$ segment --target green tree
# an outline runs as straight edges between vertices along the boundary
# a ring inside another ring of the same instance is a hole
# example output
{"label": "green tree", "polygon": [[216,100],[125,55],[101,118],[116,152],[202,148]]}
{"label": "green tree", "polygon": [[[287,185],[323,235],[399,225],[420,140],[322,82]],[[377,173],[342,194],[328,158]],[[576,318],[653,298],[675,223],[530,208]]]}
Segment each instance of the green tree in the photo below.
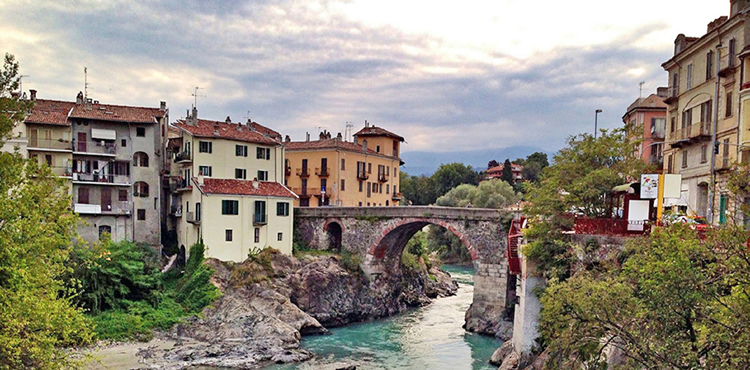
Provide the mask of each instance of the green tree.
{"label": "green tree", "polygon": [[435,198],[428,204],[432,204],[440,196],[444,194],[453,188],[461,184],[471,184],[475,185],[479,183],[479,174],[473,169],[471,165],[463,165],[465,164],[454,162],[456,163],[442,164],[431,177],[431,179],[435,187]]}
{"label": "green tree", "polygon": [[406,205],[411,201],[413,205],[427,205],[432,204],[437,197],[435,191],[435,187],[431,178],[423,175],[419,176],[410,176],[406,173],[402,171],[400,174],[400,181],[402,195],[405,199],[403,203]]}
{"label": "green tree", "polygon": [[487,169],[493,168],[494,167],[499,166],[499,163],[495,160],[493,159],[488,162]]}
{"label": "green tree", "polygon": [[522,173],[524,178],[528,181],[534,182],[538,182],[541,174],[544,169],[549,166],[548,158],[546,153],[540,152],[535,152],[527,157],[522,164],[524,167]]}
{"label": "green tree", "polygon": [[513,187],[506,182],[499,179],[492,179],[482,182],[478,185],[464,184],[457,186],[444,195],[437,199],[436,205],[440,206],[455,207],[467,207],[470,203],[473,207],[482,208],[491,208],[500,209],[516,203],[521,200],[521,196],[513,190]]}
{"label": "green tree", "polygon": [[[62,181],[54,176],[46,166],[40,167],[35,162],[24,159],[19,152],[11,153],[1,152],[0,157],[0,360],[0,369],[53,369],[68,368],[74,365],[60,347],[91,342],[93,333],[90,322],[86,320],[81,311],[73,306],[61,279],[66,271],[65,263],[70,251],[77,219],[70,209],[70,198]],[[0,144],[17,122],[21,121],[30,107],[30,102],[21,101],[10,94],[18,88],[18,64],[11,55],[5,54],[4,70],[0,74]]]}
{"label": "green tree", "polygon": [[509,159],[506,158],[506,159],[503,165],[503,169],[500,179],[512,185],[516,182],[514,178],[512,169],[512,165]]}

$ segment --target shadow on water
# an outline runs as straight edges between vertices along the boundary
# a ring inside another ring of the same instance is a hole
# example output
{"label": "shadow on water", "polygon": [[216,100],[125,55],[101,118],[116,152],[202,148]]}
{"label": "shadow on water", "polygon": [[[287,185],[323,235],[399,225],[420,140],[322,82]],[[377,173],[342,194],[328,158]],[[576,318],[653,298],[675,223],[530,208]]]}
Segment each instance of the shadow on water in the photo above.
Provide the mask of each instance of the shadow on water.
{"label": "shadow on water", "polygon": [[469,369],[476,370],[497,368],[488,364],[489,357],[503,343],[499,339],[467,332],[463,329],[464,315],[472,300],[473,292],[472,280],[473,268],[469,266],[453,266],[447,265],[442,268],[449,272],[459,283],[459,290],[455,296],[437,299],[427,306],[409,311],[395,317],[369,322],[354,324],[331,330],[332,335],[307,337],[302,339],[302,347],[317,354],[317,358],[309,363],[270,366],[266,369],[301,369],[328,368],[335,363],[353,364],[359,369],[448,369],[452,370]]}

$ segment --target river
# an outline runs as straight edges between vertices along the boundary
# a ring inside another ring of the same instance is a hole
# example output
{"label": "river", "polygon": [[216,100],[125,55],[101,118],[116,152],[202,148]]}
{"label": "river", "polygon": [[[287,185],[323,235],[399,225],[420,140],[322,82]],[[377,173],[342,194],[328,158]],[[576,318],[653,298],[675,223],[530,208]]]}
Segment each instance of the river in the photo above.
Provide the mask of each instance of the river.
{"label": "river", "polygon": [[335,364],[355,365],[359,369],[497,369],[488,363],[490,356],[503,343],[498,339],[467,332],[463,329],[464,315],[472,300],[473,290],[473,268],[467,267],[446,265],[442,268],[448,272],[460,283],[456,296],[436,299],[428,306],[410,311],[395,317],[368,322],[348,325],[344,327],[331,329],[331,335],[304,337],[301,343],[302,347],[317,354],[317,358],[311,362],[291,365],[275,365],[265,369],[274,370],[311,369],[321,367],[330,367]]}

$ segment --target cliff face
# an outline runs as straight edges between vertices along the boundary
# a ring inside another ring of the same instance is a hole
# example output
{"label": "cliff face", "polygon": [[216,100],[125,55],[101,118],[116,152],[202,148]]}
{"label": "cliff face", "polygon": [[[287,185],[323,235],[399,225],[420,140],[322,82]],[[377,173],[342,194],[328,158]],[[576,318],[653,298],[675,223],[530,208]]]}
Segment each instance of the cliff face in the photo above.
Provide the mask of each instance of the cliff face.
{"label": "cliff face", "polygon": [[169,335],[187,344],[161,353],[149,353],[152,359],[162,358],[168,362],[161,364],[156,360],[148,364],[162,368],[179,369],[197,365],[243,368],[259,367],[270,362],[282,363],[304,361],[314,355],[298,347],[302,335],[327,333],[325,326],[339,326],[354,322],[394,315],[410,307],[428,304],[431,298],[455,294],[458,286],[448,274],[436,268],[430,269],[431,279],[426,270],[404,272],[399,280],[378,279],[370,281],[359,271],[348,270],[338,256],[305,256],[301,260],[276,253],[265,253],[239,264],[224,263],[217,260],[206,261],[216,270],[212,279],[224,294],[200,316],[179,324]]}

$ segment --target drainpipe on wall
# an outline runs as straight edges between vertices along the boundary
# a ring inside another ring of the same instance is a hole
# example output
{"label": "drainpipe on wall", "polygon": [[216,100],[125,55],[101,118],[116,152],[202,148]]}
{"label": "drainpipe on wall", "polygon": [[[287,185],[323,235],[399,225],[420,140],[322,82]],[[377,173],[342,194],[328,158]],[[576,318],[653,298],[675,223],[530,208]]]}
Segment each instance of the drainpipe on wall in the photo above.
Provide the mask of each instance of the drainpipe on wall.
{"label": "drainpipe on wall", "polygon": [[720,55],[722,46],[719,34],[719,43],[716,47],[716,59],[715,82],[714,110],[712,126],[711,145],[711,153],[710,176],[708,193],[709,200],[707,220],[709,225],[714,225],[714,206],[716,182],[715,173],[716,145],[716,137],[718,125],[718,103],[720,79],[719,75],[720,67]]}

